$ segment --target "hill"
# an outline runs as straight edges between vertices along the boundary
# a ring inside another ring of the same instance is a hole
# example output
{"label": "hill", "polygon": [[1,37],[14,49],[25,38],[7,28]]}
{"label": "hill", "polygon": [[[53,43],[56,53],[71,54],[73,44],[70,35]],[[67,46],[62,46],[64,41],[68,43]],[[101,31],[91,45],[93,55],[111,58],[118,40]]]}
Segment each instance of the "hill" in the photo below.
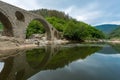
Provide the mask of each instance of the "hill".
{"label": "hill", "polygon": [[117,28],[110,33],[109,37],[112,38],[120,38],[120,27]]}
{"label": "hill", "polygon": [[73,17],[71,17],[67,14],[63,13],[65,12],[55,10],[43,9],[37,9],[39,10],[35,10],[29,11],[35,13],[39,15],[41,15],[45,18],[50,17],[56,17],[61,19],[68,20],[72,18]]}
{"label": "hill", "polygon": [[[31,12],[35,13],[39,15],[41,15],[50,23],[61,33],[63,38],[65,38],[69,40],[75,40],[82,41],[90,39],[90,40],[93,39],[91,40],[95,39],[94,40],[98,39],[102,39],[104,38],[104,34],[102,32],[90,25],[81,21],[77,21],[77,20],[69,16],[70,15],[63,13],[65,12],[54,10],[43,9],[40,9],[36,10],[32,10]],[[42,33],[40,32],[44,33],[44,31],[40,30],[37,29],[41,27],[39,26],[43,26],[39,24],[40,23],[36,21],[32,21],[28,27],[27,33],[27,37],[28,37],[32,34],[37,33]],[[38,27],[36,26],[38,23]]]}
{"label": "hill", "polygon": [[120,25],[112,24],[101,24],[103,25],[99,25],[95,26],[95,27],[103,32],[103,33],[108,34],[109,34],[114,30],[120,26]]}

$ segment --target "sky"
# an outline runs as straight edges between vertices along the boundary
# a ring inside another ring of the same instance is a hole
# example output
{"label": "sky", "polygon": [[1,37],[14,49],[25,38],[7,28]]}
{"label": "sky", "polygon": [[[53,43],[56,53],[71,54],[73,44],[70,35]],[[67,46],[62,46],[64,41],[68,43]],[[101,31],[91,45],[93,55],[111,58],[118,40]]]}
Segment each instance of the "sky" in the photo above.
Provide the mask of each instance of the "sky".
{"label": "sky", "polygon": [[0,0],[6,2],[19,7],[27,10],[34,10],[44,8],[49,9],[53,9],[61,11],[63,11],[70,16],[80,21],[82,21],[92,25],[109,24],[120,24],[120,0]]}

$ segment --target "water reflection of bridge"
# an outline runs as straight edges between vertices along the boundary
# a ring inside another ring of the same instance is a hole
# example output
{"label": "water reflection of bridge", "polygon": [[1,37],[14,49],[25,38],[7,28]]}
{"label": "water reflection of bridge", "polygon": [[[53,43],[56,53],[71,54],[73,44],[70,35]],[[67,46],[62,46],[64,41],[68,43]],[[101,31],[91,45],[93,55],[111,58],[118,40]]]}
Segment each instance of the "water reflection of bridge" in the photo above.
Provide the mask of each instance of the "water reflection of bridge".
{"label": "water reflection of bridge", "polygon": [[[59,67],[63,67],[67,64],[68,64],[73,61],[78,59],[82,58],[82,59],[95,52],[100,49],[100,47],[94,48],[96,47],[89,47],[85,48],[87,47],[75,48],[77,47],[73,48],[63,48],[63,49],[57,46],[57,47],[54,45],[50,46],[47,46],[46,48],[30,50],[28,51],[18,51],[16,56],[14,57],[10,57],[6,59],[2,59],[2,62],[5,62],[4,67],[0,73],[0,80],[25,80],[27,79],[38,72],[42,70],[53,69],[55,69]],[[73,51],[72,54],[69,52]],[[87,51],[89,50],[89,52],[85,52]],[[74,51],[72,50],[77,49]],[[77,53],[80,52],[79,54]]]}

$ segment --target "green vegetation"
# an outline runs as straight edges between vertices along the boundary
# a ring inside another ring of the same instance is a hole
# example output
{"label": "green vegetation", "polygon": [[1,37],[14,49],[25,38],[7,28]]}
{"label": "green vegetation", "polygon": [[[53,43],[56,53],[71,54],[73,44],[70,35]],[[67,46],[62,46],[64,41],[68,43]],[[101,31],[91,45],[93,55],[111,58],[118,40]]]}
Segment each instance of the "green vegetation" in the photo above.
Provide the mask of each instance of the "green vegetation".
{"label": "green vegetation", "polygon": [[120,44],[116,44],[118,43],[114,44],[110,44],[112,48],[116,50],[118,53],[116,54],[120,53]]}
{"label": "green vegetation", "polygon": [[[64,47],[60,48],[60,50],[56,53],[52,53],[53,55],[51,56],[50,54],[50,58],[49,58],[47,53],[46,53],[44,49],[34,49],[26,52],[27,55],[26,55],[28,63],[29,63],[30,66],[31,64],[31,67],[36,68],[40,68],[44,70],[49,69],[54,69],[64,67],[66,65],[67,65],[72,62],[80,59],[84,59],[88,56],[89,56],[97,51],[98,51],[103,47],[89,46],[77,46],[73,47]],[[45,60],[48,59],[48,61]]]}
{"label": "green vegetation", "polygon": [[65,27],[66,27],[66,24],[68,21],[61,18],[53,17],[47,17],[47,19],[46,17],[47,21],[53,25],[53,27],[55,27],[58,31],[63,32]]}
{"label": "green vegetation", "polygon": [[31,21],[28,27],[26,32],[26,36],[27,38],[31,36],[32,34],[36,34],[37,33],[41,34],[45,33],[45,30],[43,26],[39,21],[36,20],[32,20],[34,21]]}
{"label": "green vegetation", "polygon": [[46,54],[45,53],[45,49],[41,48],[42,49],[35,49],[26,51],[26,54],[27,60],[29,64],[32,68],[34,68],[39,64],[37,63],[41,63],[41,62],[45,56]]}
{"label": "green vegetation", "polygon": [[[119,25],[113,24],[105,24],[101,25],[95,26],[98,30],[102,31],[105,35],[106,40],[107,39],[111,38],[112,35],[113,37],[114,32],[117,33],[113,30],[115,30],[120,27]],[[115,33],[115,35],[116,35],[116,34]]]}
{"label": "green vegetation", "polygon": [[1,22],[0,23],[0,30],[3,30],[3,26]]}
{"label": "green vegetation", "polygon": [[111,32],[109,36],[110,39],[114,38],[119,39],[120,39],[120,27],[118,27],[118,28]]}
{"label": "green vegetation", "polygon": [[94,39],[103,39],[105,37],[103,33],[101,32],[103,31],[100,31],[90,25],[86,24],[86,23],[78,21],[74,19],[69,18],[71,19],[67,20],[65,20],[61,18],[60,20],[60,18],[52,17],[48,17],[47,20],[59,31],[63,33],[63,35],[66,39],[73,40],[79,40]]}
{"label": "green vegetation", "polygon": [[101,47],[89,47],[91,46],[84,47],[86,46],[82,47],[78,46],[80,47],[76,47],[64,48],[57,53],[47,64],[44,68],[45,69],[52,69],[61,68],[65,66],[66,65],[67,65],[72,62],[80,59],[84,59],[97,51],[101,49]]}
{"label": "green vegetation", "polygon": [[99,25],[95,26],[96,28],[100,30],[104,33],[108,35],[109,34],[114,30],[119,27],[119,25],[113,24],[102,24],[104,25]]}
{"label": "green vegetation", "polygon": [[[53,27],[54,27],[63,34],[63,37],[69,40],[74,40],[83,41],[87,39],[93,40],[93,39],[97,40],[95,39],[101,39],[105,38],[104,33],[103,35],[102,31],[100,31],[90,25],[87,24],[83,22],[78,21],[70,17],[63,12],[58,11],[54,10],[40,9],[42,10],[39,10],[31,11],[37,14],[41,14],[44,18],[47,18],[45,19],[53,25]],[[37,21],[32,21],[34,22],[31,22],[27,31],[27,36],[28,38],[31,34],[40,33],[44,33],[45,31]],[[39,30],[40,29],[42,30]]]}
{"label": "green vegetation", "polygon": [[90,25],[86,24],[87,23],[76,21],[77,20],[72,20],[68,22],[64,31],[64,37],[68,38],[66,39],[75,40],[80,40],[93,39],[103,39],[104,38],[104,34],[100,31]]}
{"label": "green vegetation", "polygon": [[39,14],[43,16],[45,18],[52,17],[61,18],[59,19],[69,20],[70,19],[69,15],[67,15],[63,12],[55,10],[41,9],[37,10],[30,11],[34,13],[35,13],[39,15]]}

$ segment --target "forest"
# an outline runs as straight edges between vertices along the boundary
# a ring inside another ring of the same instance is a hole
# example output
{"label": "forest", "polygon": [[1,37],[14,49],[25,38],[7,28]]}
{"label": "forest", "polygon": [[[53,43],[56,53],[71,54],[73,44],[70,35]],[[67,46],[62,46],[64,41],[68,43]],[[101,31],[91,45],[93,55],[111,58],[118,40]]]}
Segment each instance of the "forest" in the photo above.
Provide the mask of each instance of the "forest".
{"label": "forest", "polygon": [[[81,21],[77,21],[77,20],[71,17],[67,14],[66,14],[63,12],[55,10],[41,9],[37,10],[32,10],[31,12],[35,13],[39,15],[41,15],[50,23],[60,32],[64,39],[65,38],[69,40],[75,40],[80,41],[89,40],[87,39],[91,40],[104,39],[105,37],[103,32],[90,25],[86,23]],[[33,20],[28,27],[27,32],[27,37],[28,37],[33,34],[38,33],[42,34],[46,32],[45,31],[43,25],[38,21]]]}

